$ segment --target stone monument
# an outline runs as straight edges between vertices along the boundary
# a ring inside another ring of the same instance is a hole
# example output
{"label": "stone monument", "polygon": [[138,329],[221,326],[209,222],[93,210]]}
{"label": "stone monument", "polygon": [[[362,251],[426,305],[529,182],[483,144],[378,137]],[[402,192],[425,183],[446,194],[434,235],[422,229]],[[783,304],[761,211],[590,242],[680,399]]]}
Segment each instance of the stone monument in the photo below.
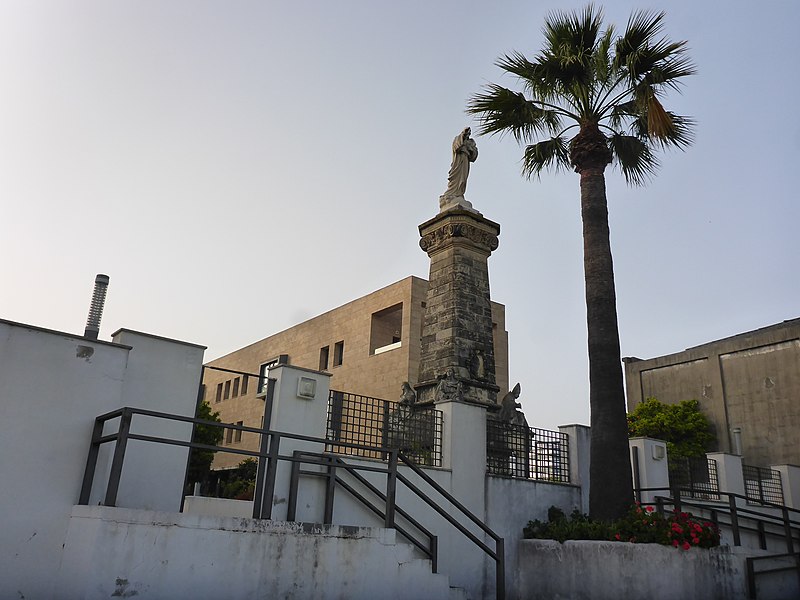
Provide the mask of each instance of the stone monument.
{"label": "stone monument", "polygon": [[452,400],[486,405],[491,409],[498,409],[491,308],[487,259],[498,246],[499,224],[485,218],[464,197],[470,162],[475,162],[478,152],[469,128],[465,128],[453,141],[451,165],[446,192],[440,197],[440,213],[419,226],[420,246],[430,257],[429,285],[422,334],[419,379],[415,386],[418,405]]}

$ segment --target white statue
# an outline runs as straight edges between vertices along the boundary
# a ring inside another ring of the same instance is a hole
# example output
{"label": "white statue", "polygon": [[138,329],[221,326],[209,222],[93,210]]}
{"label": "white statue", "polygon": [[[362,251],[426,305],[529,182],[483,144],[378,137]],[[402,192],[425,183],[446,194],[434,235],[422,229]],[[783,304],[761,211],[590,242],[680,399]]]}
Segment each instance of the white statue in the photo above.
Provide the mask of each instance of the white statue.
{"label": "white statue", "polygon": [[475,162],[478,156],[478,150],[475,141],[470,137],[471,129],[467,126],[454,140],[452,146],[452,160],[449,172],[447,189],[440,197],[440,212],[455,207],[467,208],[474,211],[472,204],[464,198],[471,162]]}

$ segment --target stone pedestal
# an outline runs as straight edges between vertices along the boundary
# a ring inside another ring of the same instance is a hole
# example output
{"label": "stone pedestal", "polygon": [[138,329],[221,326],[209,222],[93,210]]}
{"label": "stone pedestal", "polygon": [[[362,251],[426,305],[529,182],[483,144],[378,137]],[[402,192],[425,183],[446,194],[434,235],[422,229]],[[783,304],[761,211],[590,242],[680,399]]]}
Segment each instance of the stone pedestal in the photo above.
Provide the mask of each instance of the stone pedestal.
{"label": "stone pedestal", "polygon": [[415,386],[419,403],[462,401],[497,407],[497,396],[499,389],[496,384],[492,321],[487,259],[498,246],[499,225],[485,218],[473,210],[456,207],[440,214],[419,226],[421,247],[431,259],[426,309],[422,332],[419,383]]}

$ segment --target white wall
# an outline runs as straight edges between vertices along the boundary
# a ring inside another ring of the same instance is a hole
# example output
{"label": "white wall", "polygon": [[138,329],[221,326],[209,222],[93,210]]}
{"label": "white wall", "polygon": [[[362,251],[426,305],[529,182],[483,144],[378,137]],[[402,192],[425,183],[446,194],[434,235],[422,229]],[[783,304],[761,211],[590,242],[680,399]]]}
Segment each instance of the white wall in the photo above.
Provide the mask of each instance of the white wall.
{"label": "white wall", "polygon": [[[136,348],[0,320],[0,422],[3,428],[0,438],[0,482],[0,514],[5,515],[0,530],[0,597],[50,598],[52,578],[42,576],[57,569],[72,507],[78,500],[95,417],[126,405],[193,414],[203,350],[197,346],[191,357],[184,357],[181,370],[171,379],[169,365],[177,365],[175,342],[154,338],[151,345],[141,334],[122,337]],[[123,478],[132,483],[122,495],[145,492],[153,504],[175,503],[175,488],[179,503],[185,465],[185,450],[182,465],[174,456],[146,464],[132,455],[123,472]],[[158,486],[137,486],[146,478],[138,471],[145,467],[149,472],[161,470]],[[152,351],[163,362],[157,367],[145,356]],[[157,401],[162,390],[169,390],[165,402]],[[101,497],[102,482],[98,483],[94,497]],[[101,459],[97,471],[102,474],[105,466]],[[194,378],[188,376],[194,360]],[[131,445],[128,452],[132,454],[138,449]],[[137,403],[137,394],[145,403]],[[192,378],[191,388],[184,388]]]}
{"label": "white wall", "polygon": [[57,597],[89,600],[134,596],[141,599],[298,598],[367,600],[405,598],[440,600],[451,596],[446,576],[431,574],[428,563],[414,558],[406,545],[395,545],[394,530],[316,525],[236,518],[207,517],[103,507],[75,506],[67,535],[64,558],[58,577]]}
{"label": "white wall", "polygon": [[[759,552],[724,546],[711,549],[693,548],[687,551],[657,544],[637,544],[595,541],[568,541],[562,544],[551,540],[522,540],[519,544],[518,574],[519,580],[519,597],[532,600],[558,598],[605,600],[618,600],[622,598],[645,598],[649,600],[673,600],[677,598],[713,600],[728,600],[734,598],[747,598],[745,557]],[[780,577],[759,579],[759,600],[798,598],[797,573],[790,571]]]}

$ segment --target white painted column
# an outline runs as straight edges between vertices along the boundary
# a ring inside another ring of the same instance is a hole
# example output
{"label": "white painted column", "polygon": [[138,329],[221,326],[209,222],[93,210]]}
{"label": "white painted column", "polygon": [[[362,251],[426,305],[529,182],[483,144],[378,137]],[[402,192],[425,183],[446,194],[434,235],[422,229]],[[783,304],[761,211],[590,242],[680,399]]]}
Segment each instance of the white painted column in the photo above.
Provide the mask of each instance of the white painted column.
{"label": "white painted column", "polygon": [[774,465],[770,467],[780,473],[784,499],[784,503],[788,508],[800,509],[800,467],[792,465]]}
{"label": "white painted column", "polygon": [[436,408],[443,412],[443,422],[442,459],[444,468],[452,470],[452,484],[451,493],[479,518],[483,518],[485,503],[484,485],[486,473],[486,406],[454,401],[437,403]]}
{"label": "white painted column", "polygon": [[[652,438],[640,437],[629,438],[629,444],[634,480],[636,479],[638,467],[638,488],[669,488],[669,481],[668,460],[666,442]],[[657,496],[670,496],[669,489],[663,489],[659,491],[641,492],[641,502],[645,504],[654,503]]]}
{"label": "white painted column", "polygon": [[590,480],[589,475],[591,430],[589,426],[579,424],[559,425],[559,431],[568,435],[569,460],[570,468],[570,483],[581,487],[581,512],[585,514],[589,513],[589,498]]}
{"label": "white painted column", "polygon": [[[275,381],[271,415],[270,430],[296,434],[324,439],[326,433],[327,411],[330,374],[289,365],[278,364],[269,370],[269,377]],[[287,461],[279,461],[272,503],[272,520],[286,520],[291,464]],[[320,521],[325,499],[319,493],[324,489],[321,478],[317,485],[303,485],[304,496],[298,506],[297,520]],[[324,451],[324,444],[281,437],[279,454],[285,456],[290,455],[296,450],[306,450],[319,453]],[[317,490],[317,494],[309,494],[309,489]]]}
{"label": "white painted column", "polygon": [[[717,465],[717,469],[719,488],[721,492],[733,493],[745,495],[745,485],[742,467],[742,457],[738,455],[728,453],[718,452],[716,453],[707,453],[707,458],[715,460]],[[744,504],[744,500],[739,500],[739,504]]]}

